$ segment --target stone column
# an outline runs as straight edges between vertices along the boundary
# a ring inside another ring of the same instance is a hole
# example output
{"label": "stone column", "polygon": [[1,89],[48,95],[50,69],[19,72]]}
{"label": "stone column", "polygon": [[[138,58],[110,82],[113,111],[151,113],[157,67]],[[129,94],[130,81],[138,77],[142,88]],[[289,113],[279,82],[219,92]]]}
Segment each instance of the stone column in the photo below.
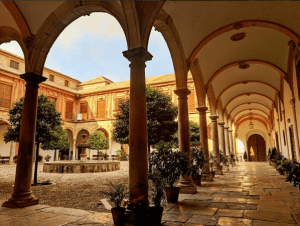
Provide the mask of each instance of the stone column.
{"label": "stone column", "polygon": [[[190,93],[191,92],[187,89],[182,89],[178,90],[173,91],[178,97],[178,134],[179,146],[179,150],[187,155],[189,162],[191,159],[190,145],[189,136],[189,125],[188,110],[187,97]],[[192,180],[191,175],[181,175],[180,180],[178,185],[180,188],[180,193],[187,194],[192,194],[197,192],[197,187],[193,184]]]}
{"label": "stone column", "polygon": [[129,201],[132,202],[138,199],[142,202],[148,203],[148,169],[147,146],[147,119],[146,108],[145,69],[146,65],[145,62],[152,59],[152,55],[143,47],[140,47],[132,49],[123,52],[124,57],[128,59],[131,62],[130,67],[130,105],[129,116],[130,114],[129,123],[129,147],[130,151],[129,160]]}
{"label": "stone column", "polygon": [[[205,160],[206,160],[209,162],[210,159],[208,147],[208,139],[207,130],[206,111],[209,109],[206,107],[201,107],[197,109],[199,113],[199,123],[200,141],[203,148],[204,156]],[[210,165],[209,163],[205,163],[202,174],[202,181],[213,181],[213,176],[210,171]]]}
{"label": "stone column", "polygon": [[55,152],[55,161],[59,161],[59,149],[56,149]]}
{"label": "stone column", "polygon": [[10,156],[9,163],[12,164],[14,163],[14,159],[13,159],[15,154],[15,150],[16,144],[15,142],[11,142],[10,151]]}
{"label": "stone column", "polygon": [[218,125],[219,123],[219,128],[220,134],[219,132],[220,136],[220,150],[222,150],[224,155],[226,152],[225,139],[225,135],[224,126],[225,122],[219,122]]}
{"label": "stone column", "polygon": [[217,122],[218,116],[214,115],[213,115],[211,116],[210,116],[212,128],[212,147],[213,155],[215,156],[216,160],[215,164],[213,168],[213,169],[217,175],[223,175],[223,172],[221,167],[220,166],[220,159],[219,146],[218,129]]}
{"label": "stone column", "polygon": [[229,135],[228,131],[229,127],[224,127],[225,144],[225,148],[224,153],[225,156],[230,155],[230,148]]}
{"label": "stone column", "polygon": [[76,155],[76,152],[78,154],[76,148],[76,141],[78,140],[74,139],[73,140],[73,145],[72,143],[73,147],[73,153],[72,160],[76,160],[78,155]]}
{"label": "stone column", "polygon": [[3,203],[2,207],[17,208],[22,208],[28,206],[39,204],[39,200],[35,198],[32,194],[31,187],[32,173],[33,159],[33,150],[35,146],[35,133],[36,129],[37,107],[37,103],[39,83],[40,83],[46,80],[46,78],[41,76],[34,73],[26,73],[19,76],[26,81],[26,88],[22,114],[19,142],[18,162],[16,168],[16,172],[14,190],[11,198],[7,201]]}
{"label": "stone column", "polygon": [[229,147],[230,148],[229,151],[230,149],[229,154],[230,152],[229,156],[230,158],[230,154],[231,154],[235,153],[233,151],[233,140],[232,131],[234,130],[228,129],[228,133]]}

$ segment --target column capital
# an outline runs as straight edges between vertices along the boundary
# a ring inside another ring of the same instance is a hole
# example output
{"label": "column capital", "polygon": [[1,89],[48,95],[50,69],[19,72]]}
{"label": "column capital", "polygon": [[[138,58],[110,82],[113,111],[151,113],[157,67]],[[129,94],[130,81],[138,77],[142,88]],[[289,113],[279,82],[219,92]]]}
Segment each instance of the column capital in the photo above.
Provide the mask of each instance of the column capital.
{"label": "column capital", "polygon": [[207,113],[205,112],[209,109],[206,107],[199,107],[195,109],[200,113]]}
{"label": "column capital", "polygon": [[228,126],[224,126],[224,130],[228,130],[230,128]]}
{"label": "column capital", "polygon": [[218,122],[218,123],[222,128],[223,126],[224,128],[225,122]]}
{"label": "column capital", "polygon": [[137,62],[143,60],[143,62],[149,61],[153,59],[152,58],[153,56],[143,47],[139,47],[125,51],[123,51],[123,56],[129,60],[131,62]]}
{"label": "column capital", "polygon": [[180,98],[188,97],[186,96],[188,95],[192,92],[188,89],[177,89],[179,90],[174,90],[174,93]]}
{"label": "column capital", "polygon": [[213,121],[218,121],[216,120],[220,117],[216,115],[212,115],[208,117]]}
{"label": "column capital", "polygon": [[232,129],[228,129],[228,132],[233,132],[233,130]]}
{"label": "column capital", "polygon": [[29,85],[37,86],[38,88],[38,85],[42,82],[46,81],[47,79],[48,78],[41,76],[43,75],[39,75],[33,72],[27,72],[29,73],[21,74],[20,76],[22,80],[23,78],[26,82],[26,86]]}

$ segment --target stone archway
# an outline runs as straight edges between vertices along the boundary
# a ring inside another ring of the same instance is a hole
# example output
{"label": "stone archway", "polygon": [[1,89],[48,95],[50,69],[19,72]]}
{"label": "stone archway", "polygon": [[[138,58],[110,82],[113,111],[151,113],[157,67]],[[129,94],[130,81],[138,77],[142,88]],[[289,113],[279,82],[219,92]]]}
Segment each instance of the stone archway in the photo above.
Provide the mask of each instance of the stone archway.
{"label": "stone archway", "polygon": [[264,138],[261,135],[257,134],[252,134],[248,139],[247,143],[248,151],[248,157],[249,161],[266,161],[266,142]]}
{"label": "stone archway", "polygon": [[[81,135],[84,134],[86,134],[87,135],[86,140],[88,140],[89,136],[90,135],[88,131],[84,129],[83,129],[79,131],[77,135],[76,141],[76,145],[82,143],[83,139]],[[79,148],[76,148],[76,152],[75,156],[76,154],[76,159],[80,160],[80,154],[81,154],[78,149]]]}

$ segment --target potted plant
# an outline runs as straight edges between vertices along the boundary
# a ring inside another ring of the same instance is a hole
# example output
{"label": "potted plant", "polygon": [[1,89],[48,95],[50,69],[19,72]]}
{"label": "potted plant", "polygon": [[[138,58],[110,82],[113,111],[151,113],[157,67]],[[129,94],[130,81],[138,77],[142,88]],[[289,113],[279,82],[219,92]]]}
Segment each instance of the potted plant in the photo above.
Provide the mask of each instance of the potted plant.
{"label": "potted plant", "polygon": [[178,202],[178,198],[180,189],[179,187],[174,187],[175,182],[180,178],[180,175],[187,175],[189,172],[189,166],[190,164],[186,155],[182,152],[173,150],[167,147],[163,147],[158,151],[151,152],[149,155],[149,171],[158,170],[161,175],[166,185],[165,189],[167,197],[168,203],[174,203]]}
{"label": "potted plant", "polygon": [[230,157],[232,166],[235,166],[236,164],[235,155],[234,154],[230,154]]}
{"label": "potted plant", "polygon": [[148,174],[149,179],[152,181],[152,185],[148,188],[150,188],[150,193],[149,198],[150,196],[151,204],[154,206],[150,206],[149,211],[148,217],[149,219],[150,225],[160,225],[163,213],[163,208],[164,210],[162,203],[166,201],[166,194],[164,190],[165,187],[164,180],[161,175],[159,171],[155,170]]}
{"label": "potted plant", "polygon": [[204,164],[208,162],[208,161],[205,160],[204,155],[202,148],[194,147],[192,148],[191,149],[191,161],[190,172],[191,170],[192,177],[194,184],[199,186],[201,185],[201,181],[202,171],[204,167]]}
{"label": "potted plant", "polygon": [[276,169],[279,173],[280,175],[284,175],[283,166],[283,160],[280,160],[277,162]]}
{"label": "potted plant", "polygon": [[45,155],[45,159],[48,163],[51,158],[50,154],[49,156],[48,154],[46,157]]}
{"label": "potted plant", "polygon": [[120,183],[118,184],[113,184],[111,181],[110,184],[110,191],[107,192],[105,191],[100,192],[105,195],[108,195],[109,199],[109,201],[114,203],[115,205],[111,210],[113,218],[114,224],[117,225],[121,225],[124,223],[125,217],[125,207],[121,207],[122,202],[128,195],[127,187],[124,185]]}

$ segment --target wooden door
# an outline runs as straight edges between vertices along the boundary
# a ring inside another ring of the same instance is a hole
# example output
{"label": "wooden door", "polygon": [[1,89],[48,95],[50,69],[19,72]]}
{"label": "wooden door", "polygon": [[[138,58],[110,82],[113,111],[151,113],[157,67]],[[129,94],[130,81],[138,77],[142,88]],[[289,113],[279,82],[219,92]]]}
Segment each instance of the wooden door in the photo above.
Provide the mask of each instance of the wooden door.
{"label": "wooden door", "polygon": [[266,161],[266,146],[264,138],[260,135],[258,134],[254,134],[250,136],[247,143],[248,147],[248,151],[249,161]]}

